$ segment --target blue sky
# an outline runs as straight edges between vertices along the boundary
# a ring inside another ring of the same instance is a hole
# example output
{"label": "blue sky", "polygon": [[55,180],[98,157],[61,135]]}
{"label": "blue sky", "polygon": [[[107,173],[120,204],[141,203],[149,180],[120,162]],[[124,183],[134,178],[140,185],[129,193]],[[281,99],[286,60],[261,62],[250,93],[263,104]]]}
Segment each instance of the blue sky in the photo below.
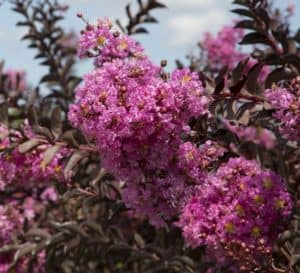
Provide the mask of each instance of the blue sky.
{"label": "blue sky", "polygon": [[[151,35],[140,35],[135,37],[144,45],[148,54],[152,57],[155,62],[159,63],[161,59],[167,59],[171,67],[176,58],[184,59],[185,55],[196,48],[196,43],[201,39],[202,35],[205,31],[215,32],[224,24],[231,22],[232,17],[229,11],[232,7],[231,0],[161,0],[161,2],[167,4],[168,9],[157,10],[154,14],[159,19],[160,24],[148,26]],[[34,85],[37,84],[39,77],[44,71],[32,58],[36,51],[26,48],[26,42],[21,42],[20,39],[26,30],[15,26],[15,22],[19,19],[18,15],[11,11],[8,2],[0,7],[0,60],[4,59],[6,62],[6,68],[10,67],[27,70],[28,80]],[[67,0],[63,1],[71,6],[64,23],[67,29],[72,29],[77,32],[84,27],[83,23],[76,17],[77,12],[81,12],[92,22],[100,17],[107,16],[112,19],[121,18],[121,20],[126,19],[124,11],[125,5],[129,2],[135,3],[135,0]],[[292,19],[292,23],[295,28],[300,24],[300,0],[294,0],[297,8],[295,16]],[[78,64],[78,73],[81,75],[90,69],[89,64],[85,62]],[[293,0],[277,0],[279,5],[285,7]]]}

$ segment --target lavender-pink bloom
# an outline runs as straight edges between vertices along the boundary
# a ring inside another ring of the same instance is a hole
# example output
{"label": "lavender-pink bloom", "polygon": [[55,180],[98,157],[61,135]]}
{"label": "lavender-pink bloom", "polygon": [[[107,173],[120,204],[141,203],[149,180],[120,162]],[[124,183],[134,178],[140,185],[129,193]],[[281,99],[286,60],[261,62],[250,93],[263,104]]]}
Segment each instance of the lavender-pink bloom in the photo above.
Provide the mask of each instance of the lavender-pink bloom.
{"label": "lavender-pink bloom", "polygon": [[[186,241],[192,247],[196,247],[201,245],[205,245],[218,257],[217,253],[221,247],[225,257],[230,255],[226,251],[232,251],[231,246],[236,243],[237,244],[253,245],[258,249],[263,248],[266,253],[270,251],[273,241],[278,235],[283,228],[283,222],[288,217],[291,212],[291,198],[284,185],[282,179],[272,171],[263,169],[254,161],[250,161],[243,158],[232,158],[218,169],[216,173],[213,173],[208,176],[204,185],[200,185],[192,198],[186,204],[182,212],[179,223]],[[233,255],[239,255],[237,252]]]}

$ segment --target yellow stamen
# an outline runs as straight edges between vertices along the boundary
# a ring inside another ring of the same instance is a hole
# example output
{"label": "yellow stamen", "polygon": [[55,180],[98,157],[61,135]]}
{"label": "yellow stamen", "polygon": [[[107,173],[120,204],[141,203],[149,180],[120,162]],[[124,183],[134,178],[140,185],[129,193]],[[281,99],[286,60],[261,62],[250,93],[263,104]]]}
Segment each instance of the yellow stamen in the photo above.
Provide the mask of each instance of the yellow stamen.
{"label": "yellow stamen", "polygon": [[279,199],[277,199],[275,203],[276,209],[281,209],[285,207],[285,200]]}
{"label": "yellow stamen", "polygon": [[183,84],[188,82],[191,81],[192,77],[188,75],[184,75],[181,81]]}
{"label": "yellow stamen", "polygon": [[62,166],[56,165],[54,168],[55,172],[58,173],[60,172],[62,168],[60,167]]}
{"label": "yellow stamen", "polygon": [[266,189],[271,189],[273,187],[273,183],[271,179],[269,178],[265,179],[264,178],[263,184]]}
{"label": "yellow stamen", "polygon": [[103,36],[99,36],[97,39],[97,45],[100,46],[104,45],[104,44],[106,40],[107,39]]}
{"label": "yellow stamen", "polygon": [[194,156],[192,152],[193,151],[189,151],[186,155],[186,159],[189,161],[194,159]]}
{"label": "yellow stamen", "polygon": [[123,40],[119,43],[118,48],[119,50],[123,50],[127,49],[128,45],[127,41]]}
{"label": "yellow stamen", "polygon": [[240,189],[243,190],[245,189],[245,184],[244,183],[240,183],[239,186]]}
{"label": "yellow stamen", "polygon": [[225,229],[227,233],[234,233],[235,229],[235,227],[233,223],[231,222],[229,222],[225,224]]}
{"label": "yellow stamen", "polygon": [[257,237],[260,236],[260,232],[261,232],[260,228],[258,226],[254,226],[251,231],[251,233],[253,237]]}
{"label": "yellow stamen", "polygon": [[264,202],[263,196],[262,198],[260,195],[256,195],[253,199],[255,204],[258,205],[262,205]]}
{"label": "yellow stamen", "polygon": [[237,205],[236,208],[236,209],[238,216],[242,217],[245,216],[245,212],[243,207],[241,205]]}

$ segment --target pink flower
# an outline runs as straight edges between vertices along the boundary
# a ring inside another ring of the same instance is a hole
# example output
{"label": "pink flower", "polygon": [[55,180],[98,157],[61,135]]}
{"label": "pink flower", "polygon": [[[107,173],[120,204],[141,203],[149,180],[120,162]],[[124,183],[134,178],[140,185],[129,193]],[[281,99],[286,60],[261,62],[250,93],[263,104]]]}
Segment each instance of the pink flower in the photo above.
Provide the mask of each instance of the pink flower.
{"label": "pink flower", "polygon": [[[267,255],[270,251],[273,241],[283,229],[284,225],[284,220],[290,215],[292,206],[291,198],[284,185],[282,178],[276,175],[273,171],[261,169],[257,162],[248,160],[242,158],[232,158],[226,163],[219,167],[216,173],[212,173],[208,176],[204,185],[198,186],[193,195],[183,208],[178,225],[182,228],[183,235],[188,245],[192,247],[197,247],[204,244],[220,263],[224,263],[224,257],[229,260],[238,257],[241,265],[245,257],[241,256],[243,247],[249,246],[253,246],[254,251],[249,253],[253,256],[247,258],[254,260],[258,255]],[[235,252],[238,248],[241,253]]]}
{"label": "pink flower", "polygon": [[[79,50],[81,56],[96,45],[95,63],[96,68],[84,77],[83,85],[77,89],[76,102],[70,107],[69,119],[74,126],[78,128],[90,139],[96,142],[101,158],[103,167],[114,174],[116,178],[126,182],[123,197],[127,206],[134,209],[138,214],[148,218],[152,224],[158,227],[164,225],[175,216],[181,204],[188,187],[188,179],[183,169],[178,171],[175,160],[178,154],[178,148],[183,142],[181,136],[188,133],[190,129],[188,122],[192,119],[207,114],[209,99],[206,95],[197,74],[185,69],[173,71],[168,79],[161,78],[161,68],[152,63],[144,53],[142,48],[132,38],[122,34],[114,34],[110,32],[110,24],[100,19],[98,25],[89,27],[82,35]],[[193,176],[196,184],[201,178],[196,175],[202,172],[195,169]]]}
{"label": "pink flower", "polygon": [[292,89],[288,89],[277,87],[271,89],[265,90],[265,95],[268,102],[274,107],[275,111],[273,116],[278,122],[279,126],[279,130],[283,137],[289,140],[299,142],[300,140],[300,92],[297,88],[296,90]]}
{"label": "pink flower", "polygon": [[25,71],[21,70],[11,69],[9,69],[5,71],[4,74],[7,77],[4,83],[4,86],[5,90],[10,91],[16,91],[21,92],[25,91],[25,90],[27,86],[26,79],[26,75]]}
{"label": "pink flower", "polygon": [[[30,187],[36,183],[48,183],[54,180],[60,181],[67,181],[63,174],[64,164],[63,159],[71,153],[71,149],[62,146],[55,156],[48,162],[43,159],[47,150],[52,145],[48,144],[41,144],[34,149],[23,154],[19,152],[18,147],[14,148],[8,154],[6,151],[11,145],[7,135],[7,131],[1,127],[4,136],[6,136],[0,142],[0,190],[4,190],[6,187],[10,187],[14,185],[21,185],[24,187]],[[29,139],[36,136],[25,123],[25,127],[24,131],[28,138]],[[14,132],[17,138],[19,133],[15,130]],[[1,130],[0,132],[0,141],[1,139]]]}
{"label": "pink flower", "polygon": [[212,34],[206,32],[204,39],[201,43],[202,47],[207,54],[207,58],[211,65],[215,69],[220,69],[225,66],[228,66],[229,69],[232,69],[241,59],[245,58],[245,54],[241,53],[242,52],[237,51],[237,45],[240,41],[244,35],[244,31],[240,29],[235,28],[232,26],[224,26],[218,33],[215,38]]}
{"label": "pink flower", "polygon": [[238,137],[243,140],[252,142],[263,146],[267,149],[271,149],[274,148],[276,139],[275,135],[269,130],[264,128],[256,127],[249,126],[235,125],[230,124],[230,121],[226,120],[223,120],[223,124],[225,125],[227,129],[233,133]]}
{"label": "pink flower", "polygon": [[290,16],[293,16],[295,13],[296,7],[295,3],[291,2],[290,2],[287,7],[287,11]]}
{"label": "pink flower", "polygon": [[[245,33],[243,29],[232,27],[234,26],[224,26],[214,37],[210,32],[205,33],[205,36],[201,44],[202,49],[207,58],[208,64],[213,70],[219,70],[226,66],[230,70],[234,68],[239,62],[248,57],[249,56],[238,49],[238,44],[242,39]],[[270,68],[264,65],[258,79],[259,82],[264,82],[267,76],[270,72]],[[247,64],[244,72],[248,73],[249,71],[257,62],[254,58],[250,58]]]}

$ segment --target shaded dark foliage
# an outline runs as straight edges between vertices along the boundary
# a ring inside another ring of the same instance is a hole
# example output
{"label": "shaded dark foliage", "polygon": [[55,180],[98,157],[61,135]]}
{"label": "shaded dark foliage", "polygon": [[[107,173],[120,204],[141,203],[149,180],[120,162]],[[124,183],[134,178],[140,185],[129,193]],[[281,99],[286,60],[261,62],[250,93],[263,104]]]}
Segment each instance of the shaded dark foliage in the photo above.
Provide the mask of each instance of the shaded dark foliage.
{"label": "shaded dark foliage", "polygon": [[[6,93],[2,84],[6,80],[0,69],[0,122],[16,128],[26,116],[32,128],[39,137],[28,139],[24,137],[21,142],[15,143],[21,153],[25,153],[44,143],[51,144],[45,160],[51,160],[60,147],[71,147],[73,152],[66,160],[65,175],[71,171],[75,173],[71,185],[57,185],[60,195],[59,201],[49,205],[43,209],[34,227],[26,226],[18,244],[0,248],[0,254],[16,251],[12,269],[23,255],[31,256],[33,264],[40,250],[47,250],[47,272],[101,272],[108,273],[205,272],[209,266],[204,258],[204,249],[185,249],[179,230],[172,228],[168,230],[156,230],[144,221],[126,216],[128,212],[121,200],[121,186],[101,167],[101,161],[93,144],[78,132],[70,127],[66,118],[68,107],[74,98],[74,90],[81,80],[75,75],[76,52],[74,48],[65,47],[61,42],[67,34],[59,23],[65,18],[59,1],[54,0],[36,1],[24,0],[15,0],[11,2],[14,11],[22,17],[16,25],[27,28],[27,33],[22,39],[28,42],[28,47],[36,51],[35,59],[48,68],[47,73],[42,77],[38,86],[29,95]],[[299,147],[294,147],[281,138],[277,148],[268,151],[255,144],[244,142],[238,139],[222,125],[221,118],[232,120],[239,124],[275,129],[274,125],[269,117],[270,107],[262,97],[263,86],[259,84],[257,79],[263,63],[273,67],[265,83],[265,87],[291,80],[300,74],[299,33],[293,35],[287,25],[272,14],[268,1],[264,0],[234,0],[237,7],[232,11],[243,18],[236,27],[251,30],[244,37],[240,44],[264,45],[255,49],[252,55],[260,62],[245,75],[244,70],[248,60],[241,61],[231,72],[225,67],[215,78],[208,76],[192,61],[190,67],[198,72],[208,91],[215,99],[209,109],[215,118],[206,117],[191,121],[195,141],[202,142],[206,139],[215,139],[229,149],[230,153],[244,155],[248,158],[256,158],[267,167],[277,170],[288,182],[288,186],[296,199],[300,193],[300,174]],[[289,229],[282,234],[274,250],[274,258],[273,267],[259,272],[299,272],[300,252],[299,210],[296,209]],[[122,31],[130,35],[149,32],[141,24],[158,22],[149,12],[166,6],[154,0],[138,1],[138,10],[134,14],[129,4],[126,8],[128,23],[124,26],[117,22]],[[17,191],[10,191],[1,199],[5,200],[6,196],[14,195]],[[232,151],[229,143],[234,143],[238,151]],[[22,198],[30,194],[19,189]],[[46,95],[39,90],[47,89]],[[222,272],[229,272],[224,268]],[[184,65],[178,62],[178,66]]]}

